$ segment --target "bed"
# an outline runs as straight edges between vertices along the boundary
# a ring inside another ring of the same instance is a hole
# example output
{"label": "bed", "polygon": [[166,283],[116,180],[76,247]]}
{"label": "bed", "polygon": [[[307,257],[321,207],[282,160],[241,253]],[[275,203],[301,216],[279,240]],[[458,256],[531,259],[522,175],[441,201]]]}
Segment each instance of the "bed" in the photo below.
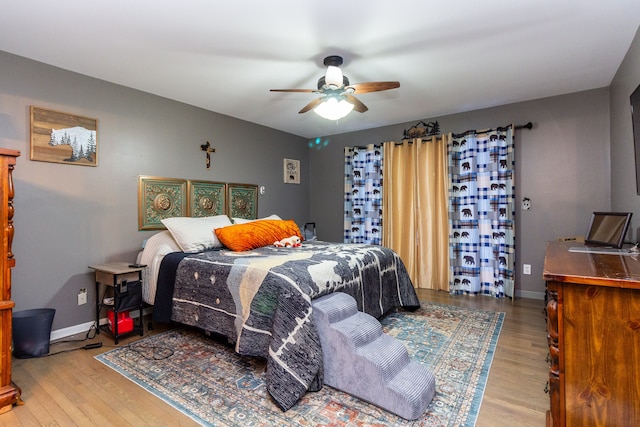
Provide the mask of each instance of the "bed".
{"label": "bed", "polygon": [[[275,247],[272,239],[299,229],[293,222],[270,217],[250,223],[234,224],[224,214],[209,219],[181,218],[166,221],[167,231],[160,232],[149,238],[138,261],[148,266],[143,287],[143,299],[154,306],[152,319],[157,322],[176,322],[226,336],[240,355],[263,357],[267,360],[267,390],[281,408],[286,410],[293,406],[306,391],[319,390],[322,386],[322,352],[318,335],[313,321],[311,300],[336,291],[344,292],[354,297],[360,310],[377,318],[398,307],[419,308],[419,301],[403,263],[396,253],[385,247],[370,245],[329,243],[318,241],[303,241],[300,247]],[[281,227],[286,224],[291,227],[274,234],[271,226]],[[247,246],[245,241],[249,232],[251,243]]]}

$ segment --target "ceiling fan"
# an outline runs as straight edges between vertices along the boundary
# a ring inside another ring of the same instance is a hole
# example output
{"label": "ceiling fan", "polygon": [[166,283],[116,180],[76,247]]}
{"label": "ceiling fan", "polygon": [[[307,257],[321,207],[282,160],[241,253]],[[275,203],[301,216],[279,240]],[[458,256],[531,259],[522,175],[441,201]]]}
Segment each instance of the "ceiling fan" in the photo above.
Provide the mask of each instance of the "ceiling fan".
{"label": "ceiling fan", "polygon": [[388,90],[400,87],[400,83],[396,81],[378,82],[373,82],[350,84],[349,79],[343,75],[340,68],[344,59],[340,56],[333,56],[329,56],[324,59],[324,64],[327,68],[326,74],[318,80],[317,89],[271,89],[272,92],[304,92],[321,94],[322,96],[315,99],[302,108],[299,112],[300,114],[305,113],[313,109],[318,114],[328,119],[336,120],[345,116],[352,110],[362,113],[367,111],[368,107],[353,95],[354,93],[359,94]]}

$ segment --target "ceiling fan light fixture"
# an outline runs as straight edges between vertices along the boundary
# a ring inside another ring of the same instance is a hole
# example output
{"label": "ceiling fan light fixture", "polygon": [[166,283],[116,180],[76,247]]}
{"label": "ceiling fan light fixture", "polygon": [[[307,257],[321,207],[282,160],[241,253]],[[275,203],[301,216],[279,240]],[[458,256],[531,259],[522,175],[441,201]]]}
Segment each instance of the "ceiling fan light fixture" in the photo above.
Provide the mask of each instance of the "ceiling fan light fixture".
{"label": "ceiling fan light fixture", "polygon": [[341,70],[338,66],[327,66],[327,70],[325,76],[325,84],[331,88],[334,89],[340,88],[343,84],[343,75]]}
{"label": "ceiling fan light fixture", "polygon": [[338,120],[348,115],[353,109],[354,105],[344,99],[340,99],[340,100],[335,97],[330,97],[318,105],[314,110],[315,113],[324,118],[330,120]]}

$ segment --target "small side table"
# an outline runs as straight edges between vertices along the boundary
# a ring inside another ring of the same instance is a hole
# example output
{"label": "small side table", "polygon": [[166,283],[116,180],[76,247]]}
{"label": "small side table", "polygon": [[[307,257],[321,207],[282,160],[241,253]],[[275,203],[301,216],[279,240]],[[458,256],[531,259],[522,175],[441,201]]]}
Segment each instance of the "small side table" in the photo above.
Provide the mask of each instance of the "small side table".
{"label": "small side table", "polygon": [[[135,268],[129,266],[128,262],[113,262],[115,263],[97,264],[91,265],[88,267],[95,270],[96,292],[96,316],[97,334],[102,330],[109,333],[113,336],[115,344],[118,344],[118,338],[137,332],[142,336],[144,335],[143,318],[142,281],[142,274],[144,267]],[[125,333],[119,333],[118,328],[118,314],[123,311],[139,310],[139,315],[137,325],[134,323],[133,330]],[[113,292],[114,298],[113,305],[104,303],[101,299],[100,292],[100,283],[113,288]],[[113,331],[111,331],[108,324],[100,326],[100,313],[103,308],[113,312],[114,317],[113,324]]]}

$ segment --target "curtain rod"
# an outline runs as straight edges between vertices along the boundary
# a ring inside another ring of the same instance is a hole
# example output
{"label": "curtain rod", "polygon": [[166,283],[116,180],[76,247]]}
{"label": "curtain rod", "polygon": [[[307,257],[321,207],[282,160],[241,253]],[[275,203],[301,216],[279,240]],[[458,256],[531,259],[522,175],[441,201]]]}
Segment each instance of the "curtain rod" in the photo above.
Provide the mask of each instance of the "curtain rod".
{"label": "curtain rod", "polygon": [[[464,136],[467,133],[471,132],[482,133],[491,131],[493,129],[488,129],[477,131],[479,130],[472,129],[474,130],[468,130],[464,132],[456,134],[452,133],[452,137],[457,138]],[[518,125],[514,127],[514,130],[524,129],[525,128],[531,130],[533,126],[532,122],[529,122],[523,125]],[[508,126],[504,127],[497,127],[496,130],[498,131],[502,131],[507,130]]]}
{"label": "curtain rod", "polygon": [[[518,125],[513,128],[516,130],[523,129],[527,129],[531,130],[533,127],[533,125],[531,121],[530,121],[523,125]],[[462,136],[466,133],[471,132],[486,132],[491,130],[492,129],[487,129],[485,130],[480,131],[472,130],[468,130],[462,133],[458,134],[452,134],[453,137],[458,137]],[[495,130],[501,131],[506,130],[507,127],[499,127]],[[354,146],[353,148],[363,149],[367,147],[365,146]],[[396,142],[395,145],[401,145],[404,143],[400,142]],[[377,145],[379,144],[375,144],[373,145]]]}
{"label": "curtain rod", "polygon": [[[491,131],[493,129],[486,129],[484,130],[479,130],[481,131],[473,130],[468,130],[462,133],[456,134],[452,133],[452,137],[454,138],[458,138],[463,136],[467,133],[472,132],[482,133]],[[533,125],[532,122],[528,122],[527,124],[514,126],[515,131],[516,130],[523,129],[532,129]],[[498,131],[502,131],[507,130],[508,126],[504,127],[497,127],[496,130]],[[401,145],[404,143],[400,142],[396,142],[395,145]]]}

